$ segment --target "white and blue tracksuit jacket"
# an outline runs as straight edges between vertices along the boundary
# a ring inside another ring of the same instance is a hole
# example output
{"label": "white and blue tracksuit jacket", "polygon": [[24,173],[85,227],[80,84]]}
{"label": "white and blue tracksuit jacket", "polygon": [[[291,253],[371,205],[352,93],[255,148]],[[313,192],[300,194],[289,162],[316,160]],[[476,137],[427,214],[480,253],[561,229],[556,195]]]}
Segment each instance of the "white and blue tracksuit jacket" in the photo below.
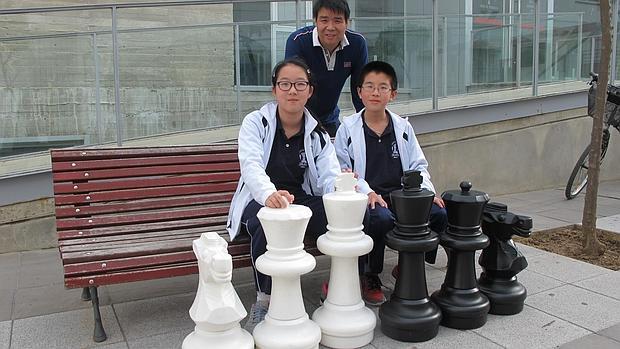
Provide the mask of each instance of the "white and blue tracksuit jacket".
{"label": "white and blue tracksuit jacket", "polygon": [[[238,139],[238,156],[240,164],[241,177],[232,200],[228,216],[227,230],[232,241],[240,230],[241,217],[245,208],[251,200],[256,200],[259,204],[264,205],[267,198],[277,190],[265,171],[269,160],[277,126],[276,113],[278,103],[272,102],[265,105],[260,109],[247,115],[242,122]],[[334,191],[334,184],[336,176],[341,172],[335,153],[334,147],[327,134],[316,130],[318,123],[305,109],[304,147],[308,163],[304,176],[303,190],[309,195],[319,196]]]}
{"label": "white and blue tracksuit jacket", "polygon": [[[358,174],[358,187],[360,192],[367,194],[373,191],[364,179],[366,172],[366,146],[362,116],[363,110],[355,114],[344,118],[337,132],[335,140],[335,145],[337,157],[342,169],[351,169]],[[436,193],[433,185],[430,179],[430,175],[427,169],[428,163],[418,142],[412,126],[407,120],[388,110],[388,113],[391,117],[403,171],[410,170],[416,170],[420,171],[423,178],[422,187]]]}

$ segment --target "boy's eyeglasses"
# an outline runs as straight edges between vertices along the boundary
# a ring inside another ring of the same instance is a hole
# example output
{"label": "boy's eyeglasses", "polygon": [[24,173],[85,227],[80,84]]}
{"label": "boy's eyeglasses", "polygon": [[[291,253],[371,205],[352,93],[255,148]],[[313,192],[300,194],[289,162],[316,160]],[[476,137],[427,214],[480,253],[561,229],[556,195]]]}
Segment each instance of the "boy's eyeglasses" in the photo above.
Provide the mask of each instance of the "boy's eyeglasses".
{"label": "boy's eyeglasses", "polygon": [[392,90],[389,86],[385,85],[375,86],[371,84],[364,84],[366,85],[362,85],[361,89],[366,92],[369,93],[373,93],[376,88],[378,90],[380,94],[387,94]]}
{"label": "boy's eyeglasses", "polygon": [[288,91],[294,86],[297,92],[298,91],[305,91],[308,87],[310,82],[306,81],[298,81],[294,82],[286,81],[280,81],[276,83],[276,84],[280,90],[284,91]]}

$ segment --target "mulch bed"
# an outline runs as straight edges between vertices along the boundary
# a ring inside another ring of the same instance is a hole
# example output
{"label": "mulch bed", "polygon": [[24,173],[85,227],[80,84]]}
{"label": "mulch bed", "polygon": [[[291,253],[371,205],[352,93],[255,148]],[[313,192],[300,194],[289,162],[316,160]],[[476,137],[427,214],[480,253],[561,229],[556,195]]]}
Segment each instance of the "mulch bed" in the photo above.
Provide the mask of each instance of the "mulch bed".
{"label": "mulch bed", "polygon": [[569,226],[546,230],[533,233],[529,238],[514,237],[514,241],[540,249],[583,261],[589,263],[613,270],[620,270],[620,234],[598,229],[597,236],[600,242],[604,244],[607,248],[603,255],[595,257],[583,254],[582,249],[583,234],[580,225]]}

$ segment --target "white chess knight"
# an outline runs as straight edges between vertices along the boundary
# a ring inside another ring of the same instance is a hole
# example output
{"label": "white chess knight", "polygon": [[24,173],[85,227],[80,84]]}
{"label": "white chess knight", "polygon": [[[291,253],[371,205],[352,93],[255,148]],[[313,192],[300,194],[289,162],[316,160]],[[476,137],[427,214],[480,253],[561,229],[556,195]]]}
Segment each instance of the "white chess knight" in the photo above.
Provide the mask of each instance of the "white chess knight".
{"label": "white chess knight", "polygon": [[255,348],[252,336],[240,327],[239,323],[247,314],[231,282],[232,276],[232,258],[227,249],[227,242],[215,232],[202,233],[200,238],[193,241],[193,249],[198,261],[199,275],[199,284],[195,299],[189,311],[190,316],[196,324],[195,330],[185,338],[182,345],[182,349],[247,349]]}
{"label": "white chess knight", "polygon": [[256,347],[262,349],[309,349],[318,348],[321,336],[321,331],[318,325],[309,319],[304,306],[301,289],[300,276],[313,270],[316,264],[315,258],[303,250],[303,240],[307,224],[312,214],[311,210],[307,207],[299,205],[290,205],[286,208],[273,208],[263,207],[257,215],[264,229],[267,242],[267,251],[256,260],[256,268],[261,272],[272,277],[272,288],[269,308],[264,320],[255,327],[253,333]]}
{"label": "white chess knight", "polygon": [[336,191],[322,196],[328,221],[328,232],[317,239],[317,246],[321,252],[332,257],[328,295],[322,306],[315,311],[312,318],[321,327],[322,335],[321,344],[333,348],[353,348],[365,346],[372,341],[376,322],[375,313],[364,305],[361,295],[358,267],[358,257],[371,251],[373,244],[372,239],[362,232],[364,216],[368,200],[367,195],[355,192],[356,180],[353,173],[341,173],[336,181]]}

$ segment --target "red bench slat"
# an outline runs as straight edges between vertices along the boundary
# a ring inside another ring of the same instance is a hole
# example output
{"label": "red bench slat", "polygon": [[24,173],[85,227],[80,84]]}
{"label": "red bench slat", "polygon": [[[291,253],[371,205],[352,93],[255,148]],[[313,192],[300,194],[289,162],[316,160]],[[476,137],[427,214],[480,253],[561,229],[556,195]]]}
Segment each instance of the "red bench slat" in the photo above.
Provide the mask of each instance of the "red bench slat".
{"label": "red bench slat", "polygon": [[162,231],[179,229],[183,228],[202,227],[212,225],[227,224],[227,219],[226,215],[221,217],[213,217],[194,219],[189,219],[181,221],[158,222],[150,223],[145,223],[138,226],[128,226],[110,227],[63,231],[59,231],[57,233],[59,240],[70,239],[77,239],[93,237],[119,235],[145,232]]}
{"label": "red bench slat", "polygon": [[235,172],[213,173],[202,175],[172,175],[158,178],[154,177],[150,178],[146,181],[143,179],[124,179],[113,181],[101,181],[93,180],[77,184],[72,182],[63,182],[54,184],[54,192],[57,194],[74,194],[119,189],[131,189],[153,187],[159,187],[192,184],[200,184],[214,182],[237,181],[240,177],[240,172],[236,171]]}
{"label": "red bench slat", "polygon": [[225,153],[219,154],[215,154],[199,155],[189,155],[180,157],[175,154],[171,156],[141,157],[136,157],[108,159],[103,159],[80,161],[55,162],[52,166],[52,170],[56,172],[93,170],[100,169],[111,169],[137,167],[144,167],[148,166],[192,164],[208,163],[231,162],[238,162],[237,157],[235,153]]}
{"label": "red bench slat", "polygon": [[105,216],[86,218],[72,219],[68,219],[57,221],[56,225],[59,230],[67,229],[84,228],[83,229],[116,225],[122,225],[142,223],[147,223],[176,220],[187,218],[205,217],[226,215],[229,209],[229,205],[217,206],[207,208],[202,208],[179,211],[171,211],[155,213],[137,214],[118,216]]}
{"label": "red bench slat", "polygon": [[237,144],[209,144],[211,145],[193,146],[135,147],[83,149],[55,149],[50,151],[53,162],[70,161],[74,160],[79,161],[99,159],[116,159],[132,157],[138,157],[170,155],[175,155],[182,156],[196,154],[210,154],[233,153],[237,152]]}
{"label": "red bench slat", "polygon": [[87,194],[72,195],[62,194],[56,196],[55,201],[57,206],[72,204],[79,204],[101,202],[124,200],[135,200],[151,198],[177,196],[183,196],[195,194],[202,194],[224,192],[231,192],[235,190],[237,185],[235,182],[228,182],[226,183],[215,183],[191,185],[169,187],[153,188],[144,188],[124,190],[99,192]]}
{"label": "red bench slat", "polygon": [[120,169],[105,170],[107,169],[63,172],[53,172],[53,179],[55,182],[70,181],[79,181],[99,179],[108,179],[133,177],[154,176],[160,176],[166,174],[179,174],[202,173],[215,172],[238,171],[240,168],[238,162],[227,162],[225,163],[195,164],[170,166],[171,165],[142,167],[135,167]]}

